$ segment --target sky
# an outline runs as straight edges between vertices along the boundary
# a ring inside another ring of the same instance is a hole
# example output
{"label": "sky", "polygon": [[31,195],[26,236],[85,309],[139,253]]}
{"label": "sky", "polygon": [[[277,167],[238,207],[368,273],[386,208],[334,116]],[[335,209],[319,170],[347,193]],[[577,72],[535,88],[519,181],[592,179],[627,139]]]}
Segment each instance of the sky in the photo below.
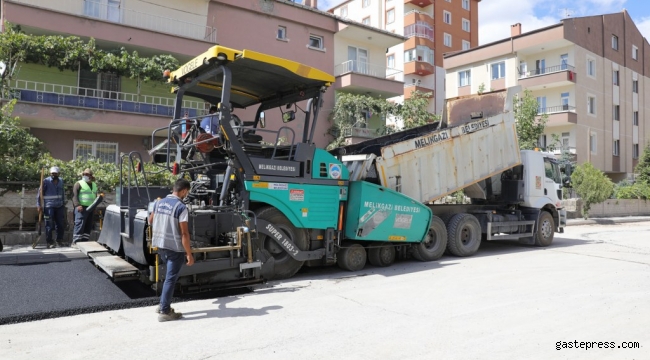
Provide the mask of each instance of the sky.
{"label": "sky", "polygon": [[[522,23],[522,32],[526,32],[557,23],[568,15],[574,17],[597,15],[619,12],[626,9],[643,35],[650,40],[650,0],[482,0],[479,4],[479,44],[484,44],[505,38],[510,36],[510,25],[517,23]],[[342,0],[318,0],[318,9],[326,10],[344,1]]]}

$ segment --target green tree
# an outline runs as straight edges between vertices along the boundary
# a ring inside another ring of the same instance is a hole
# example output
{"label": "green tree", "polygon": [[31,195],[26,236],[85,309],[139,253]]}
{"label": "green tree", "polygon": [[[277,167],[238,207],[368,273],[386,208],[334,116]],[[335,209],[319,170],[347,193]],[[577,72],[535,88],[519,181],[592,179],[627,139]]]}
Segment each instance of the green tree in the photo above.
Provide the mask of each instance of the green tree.
{"label": "green tree", "polygon": [[[423,125],[430,122],[438,120],[437,116],[428,112],[427,108],[431,94],[418,91],[414,91],[409,99],[405,100],[403,104],[396,104],[385,99],[363,95],[344,93],[337,93],[334,108],[331,117],[333,124],[329,131],[335,139],[328,145],[328,149],[332,149],[344,145],[346,133],[350,129],[361,124],[366,124],[367,120],[363,113],[367,112],[383,117],[393,116],[403,121],[404,126],[403,129],[408,129]],[[383,130],[379,128],[378,135],[394,132],[392,128],[384,126]]]}
{"label": "green tree", "polygon": [[7,96],[10,89],[10,82],[17,73],[21,63],[33,63],[57,68],[62,71],[67,70],[77,71],[80,66],[87,68],[94,72],[110,72],[137,80],[139,86],[142,81],[164,81],[162,74],[165,69],[173,70],[179,67],[178,60],[170,55],[158,55],[150,57],[140,57],[136,51],[129,53],[124,47],[107,51],[97,48],[94,39],[86,41],[74,36],[44,35],[29,35],[21,31],[20,27],[5,23],[6,30],[0,34],[0,59],[7,67],[0,77],[2,85],[3,96]]}
{"label": "green tree", "polygon": [[582,211],[584,218],[587,219],[588,217],[591,205],[600,203],[611,197],[615,185],[612,182],[603,172],[596,168],[590,163],[584,163],[584,164],[577,166],[571,177],[572,184],[578,195],[583,201]]}
{"label": "green tree", "polygon": [[524,95],[514,100],[514,109],[518,139],[520,148],[529,150],[539,147],[539,139],[544,133],[545,126],[549,116],[546,114],[538,115],[539,109],[539,105],[536,99],[534,98],[529,90],[525,90]]}
{"label": "green tree", "polygon": [[640,159],[635,169],[635,173],[638,174],[637,181],[650,185],[650,145],[647,145],[644,150]]}

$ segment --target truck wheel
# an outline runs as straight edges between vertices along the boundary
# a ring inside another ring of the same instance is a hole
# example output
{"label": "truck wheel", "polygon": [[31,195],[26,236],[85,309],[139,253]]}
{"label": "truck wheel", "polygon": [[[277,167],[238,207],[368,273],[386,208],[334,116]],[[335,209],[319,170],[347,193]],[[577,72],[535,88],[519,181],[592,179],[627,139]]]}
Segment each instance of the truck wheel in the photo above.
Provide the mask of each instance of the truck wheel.
{"label": "truck wheel", "polygon": [[464,213],[455,215],[450,221],[448,228],[448,237],[447,248],[452,255],[459,256],[472,256],[478,249],[481,242],[481,227],[479,222],[474,215]]}
{"label": "truck wheel", "polygon": [[555,226],[553,216],[549,212],[545,211],[541,211],[538,220],[537,226],[537,230],[535,234],[535,245],[540,247],[544,247],[549,246],[553,242]]}
{"label": "truck wheel", "polygon": [[[295,260],[278,244],[271,238],[265,235],[260,234],[259,245],[260,248],[268,251],[274,257],[274,271],[273,280],[290,278],[300,269],[304,262]],[[285,215],[275,208],[271,207],[267,207],[262,209],[257,213],[257,217],[273,224],[277,229],[281,231],[302,251],[308,250],[309,242],[307,234],[305,230],[296,228]]]}
{"label": "truck wheel", "polygon": [[365,249],[362,245],[358,244],[349,244],[343,244],[344,247],[338,252],[337,257],[337,263],[339,267],[345,270],[350,271],[358,271],[364,268],[366,261],[366,253]]}
{"label": "truck wheel", "polygon": [[445,251],[447,244],[448,235],[444,220],[436,216],[432,216],[431,224],[427,234],[423,241],[421,243],[412,245],[412,251],[411,253],[414,258],[419,261],[433,261],[439,259]]}
{"label": "truck wheel", "polygon": [[385,267],[389,266],[394,263],[396,256],[396,252],[395,248],[392,244],[387,242],[388,243],[383,243],[374,247],[371,247],[368,251],[368,261],[373,265],[379,267]]}

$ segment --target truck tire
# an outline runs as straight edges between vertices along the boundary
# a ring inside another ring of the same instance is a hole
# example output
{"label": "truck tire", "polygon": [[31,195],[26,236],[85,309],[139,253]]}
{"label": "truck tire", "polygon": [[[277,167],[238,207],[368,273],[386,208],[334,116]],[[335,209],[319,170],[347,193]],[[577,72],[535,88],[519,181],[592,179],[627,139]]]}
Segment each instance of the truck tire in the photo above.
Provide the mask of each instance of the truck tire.
{"label": "truck tire", "polygon": [[[304,262],[293,259],[283,248],[272,239],[266,235],[260,234],[258,248],[268,251],[274,257],[274,274],[270,280],[286,279],[292,277],[302,266]],[[271,223],[284,233],[299,249],[304,251],[309,249],[309,243],[308,236],[305,230],[296,228],[284,214],[274,207],[266,207],[258,211],[257,217]]]}
{"label": "truck tire", "polygon": [[391,265],[394,263],[396,256],[396,250],[392,243],[387,242],[371,247],[368,251],[368,260],[373,266],[382,267],[386,267]]}
{"label": "truck tire", "polygon": [[445,222],[440,218],[436,216],[432,216],[432,220],[427,234],[425,238],[421,243],[412,245],[412,255],[416,260],[425,262],[426,261],[433,261],[439,259],[444,253],[447,246],[448,236]]}
{"label": "truck tire", "polygon": [[549,246],[553,242],[555,226],[553,216],[549,212],[545,211],[541,211],[539,217],[538,216],[537,230],[534,237],[536,246],[543,247]]}
{"label": "truck tire", "polygon": [[479,248],[481,241],[481,227],[479,222],[475,216],[465,213],[455,215],[450,221],[448,228],[448,237],[447,248],[451,254],[462,257],[473,255]]}
{"label": "truck tire", "polygon": [[344,270],[351,271],[358,271],[364,268],[366,261],[366,252],[363,246],[359,244],[355,244],[348,243],[342,245],[344,246],[337,254],[337,263],[340,268]]}

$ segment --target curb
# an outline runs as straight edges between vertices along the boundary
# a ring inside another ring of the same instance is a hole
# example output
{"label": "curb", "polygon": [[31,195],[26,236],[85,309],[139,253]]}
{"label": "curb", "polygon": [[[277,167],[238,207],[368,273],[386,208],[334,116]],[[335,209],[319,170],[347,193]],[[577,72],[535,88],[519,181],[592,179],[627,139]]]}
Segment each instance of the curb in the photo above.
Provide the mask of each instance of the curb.
{"label": "curb", "polygon": [[637,216],[635,217],[607,218],[602,218],[580,219],[571,219],[567,221],[567,226],[586,225],[610,225],[627,223],[646,222],[650,221],[650,216]]}

